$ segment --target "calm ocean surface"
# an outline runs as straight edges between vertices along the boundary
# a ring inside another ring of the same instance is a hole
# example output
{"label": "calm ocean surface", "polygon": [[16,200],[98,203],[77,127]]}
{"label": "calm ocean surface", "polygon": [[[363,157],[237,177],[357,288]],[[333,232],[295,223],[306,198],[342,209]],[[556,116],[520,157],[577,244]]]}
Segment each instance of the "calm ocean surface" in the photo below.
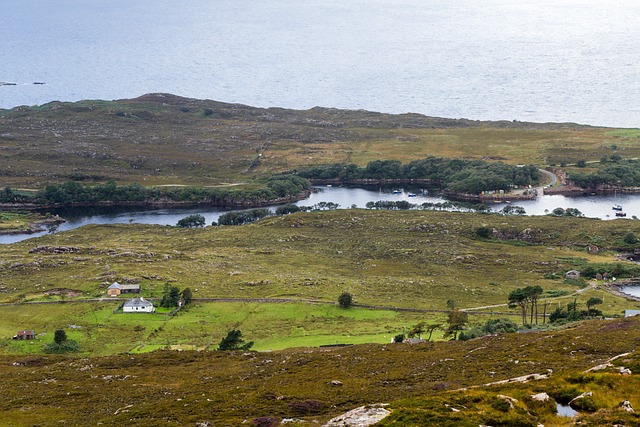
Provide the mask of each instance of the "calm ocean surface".
{"label": "calm ocean surface", "polygon": [[633,0],[454,0],[304,0],[185,0],[178,3],[166,0],[111,0],[107,2],[80,0],[3,0],[0,16],[0,81],[18,84],[0,87],[0,108],[41,104],[54,100],[109,99],[131,98],[150,92],[167,92],[189,97],[241,103],[254,106],[304,109],[319,106],[397,113],[411,112],[454,118],[571,122],[622,127],[640,127],[640,2]]}

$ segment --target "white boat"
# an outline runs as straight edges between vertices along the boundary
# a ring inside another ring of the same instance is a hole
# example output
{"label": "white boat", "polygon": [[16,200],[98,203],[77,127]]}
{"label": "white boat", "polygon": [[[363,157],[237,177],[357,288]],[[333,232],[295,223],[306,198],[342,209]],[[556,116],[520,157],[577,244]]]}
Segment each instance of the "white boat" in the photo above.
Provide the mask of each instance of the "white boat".
{"label": "white boat", "polygon": [[618,204],[616,204],[612,206],[612,209],[617,211],[621,211],[622,210],[622,206]]}
{"label": "white boat", "polygon": [[416,197],[418,196],[414,193],[408,193],[408,197]]}

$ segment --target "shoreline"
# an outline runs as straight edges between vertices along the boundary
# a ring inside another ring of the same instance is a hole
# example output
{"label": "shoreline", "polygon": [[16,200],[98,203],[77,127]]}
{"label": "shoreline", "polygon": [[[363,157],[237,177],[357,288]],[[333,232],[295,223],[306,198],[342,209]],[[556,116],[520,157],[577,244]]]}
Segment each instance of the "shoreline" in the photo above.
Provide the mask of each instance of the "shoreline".
{"label": "shoreline", "polygon": [[257,208],[271,205],[284,204],[298,201],[309,197],[314,190],[309,189],[292,196],[279,197],[274,199],[234,199],[220,203],[214,203],[207,201],[183,201],[161,200],[137,201],[102,201],[79,203],[43,204],[42,205],[31,203],[0,203],[0,209],[11,210],[19,210],[38,211],[48,209],[79,208],[84,207],[88,208],[97,207],[123,207],[174,208],[203,207],[201,206],[227,208]]}
{"label": "shoreline", "polygon": [[640,287],[640,280],[626,279],[629,282],[623,281],[612,283],[605,284],[603,287],[605,290],[614,295],[624,298],[635,301],[640,301],[640,296],[633,295],[622,291],[621,288],[625,286]]}

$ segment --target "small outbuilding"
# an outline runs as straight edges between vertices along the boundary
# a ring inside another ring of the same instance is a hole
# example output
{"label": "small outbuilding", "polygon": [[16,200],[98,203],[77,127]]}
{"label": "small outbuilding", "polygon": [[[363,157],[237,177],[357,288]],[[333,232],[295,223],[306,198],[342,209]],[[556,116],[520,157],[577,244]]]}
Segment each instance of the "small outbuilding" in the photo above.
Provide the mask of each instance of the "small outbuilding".
{"label": "small outbuilding", "polygon": [[577,270],[570,270],[565,273],[565,278],[568,279],[576,279],[580,278],[580,272]]}
{"label": "small outbuilding", "polygon": [[112,297],[115,297],[121,294],[128,293],[140,293],[140,284],[122,284],[115,282],[109,286],[107,290],[107,294]]}
{"label": "small outbuilding", "polygon": [[22,340],[30,340],[35,339],[35,332],[32,330],[19,330],[15,336],[14,335],[13,339]]}
{"label": "small outbuilding", "polygon": [[155,313],[155,308],[151,302],[146,300],[142,297],[130,299],[125,302],[123,306],[123,313]]}
{"label": "small outbuilding", "polygon": [[111,297],[114,297],[120,295],[122,291],[121,285],[117,282],[115,282],[109,286],[107,290],[107,294]]}
{"label": "small outbuilding", "polygon": [[140,285],[138,284],[122,284],[121,287],[121,293],[140,293]]}

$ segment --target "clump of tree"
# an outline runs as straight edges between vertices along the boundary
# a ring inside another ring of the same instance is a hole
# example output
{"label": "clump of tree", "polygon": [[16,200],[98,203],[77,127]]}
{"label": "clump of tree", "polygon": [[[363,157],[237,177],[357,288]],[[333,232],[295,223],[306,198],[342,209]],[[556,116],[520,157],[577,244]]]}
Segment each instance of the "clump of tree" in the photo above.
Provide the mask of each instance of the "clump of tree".
{"label": "clump of tree", "polygon": [[499,211],[500,214],[505,215],[514,215],[521,216],[526,214],[526,212],[524,208],[516,205],[513,205],[509,204]]}
{"label": "clump of tree", "polygon": [[517,332],[518,328],[517,324],[506,318],[499,318],[495,319],[490,319],[483,325],[473,327],[467,331],[461,331],[459,338],[461,340],[465,340],[483,336]]}
{"label": "clump of tree", "polygon": [[104,184],[92,185],[84,185],[76,181],[71,181],[60,184],[51,184],[36,193],[23,192],[7,187],[0,193],[0,202],[5,203],[11,202],[20,203],[51,204],[61,205],[78,204],[90,204],[103,201],[117,202],[149,202],[169,200],[180,202],[207,203],[214,205],[227,205],[239,202],[265,202],[287,197],[296,196],[308,190],[311,185],[307,179],[293,174],[272,177],[264,181],[262,187],[251,190],[247,190],[224,188],[210,188],[192,187],[170,188],[147,187],[136,183],[119,187],[113,179]]}
{"label": "clump of tree", "polygon": [[576,185],[583,188],[594,189],[603,185],[612,186],[629,187],[640,186],[640,162],[637,160],[621,160],[620,156],[612,155],[609,162],[602,162],[598,165],[594,164],[593,167],[597,167],[596,171],[588,173],[575,171],[568,173],[568,178]]}
{"label": "clump of tree", "polygon": [[188,305],[192,302],[193,296],[192,292],[189,287],[187,287],[182,290],[181,295],[182,300],[184,305]]}
{"label": "clump of tree", "polygon": [[218,346],[218,350],[224,351],[243,350],[248,350],[254,345],[254,341],[246,342],[242,337],[242,332],[239,330],[233,329],[228,332],[226,337],[222,338]]}
{"label": "clump of tree", "polygon": [[593,279],[599,274],[604,275],[605,273],[609,277],[616,277],[620,278],[625,277],[636,277],[640,276],[640,265],[633,263],[596,263],[592,264],[589,264],[582,268],[580,270],[581,277],[588,279]]}
{"label": "clump of tree", "polygon": [[447,322],[448,324],[444,331],[444,338],[450,337],[454,340],[458,339],[458,334],[465,329],[468,322],[468,313],[457,308],[453,308],[449,313],[447,317]]}
{"label": "clump of tree", "polygon": [[169,283],[165,283],[163,290],[163,295],[159,305],[166,308],[177,307],[189,304],[192,300],[193,297],[190,288],[185,288],[181,291],[177,286],[173,286]]}
{"label": "clump of tree", "polygon": [[596,306],[601,304],[604,302],[602,298],[596,297],[592,297],[587,300],[586,304],[587,308],[587,316],[592,317],[599,317],[603,315],[602,311],[598,310]]}
{"label": "clump of tree", "polygon": [[278,206],[275,210],[275,215],[279,216],[286,215],[297,212],[299,212],[302,210],[299,206],[292,204],[284,204],[286,205]]}
{"label": "clump of tree", "polygon": [[407,210],[412,209],[416,207],[416,205],[408,202],[409,201],[404,201],[380,201],[372,202],[374,201],[367,202],[365,206],[367,209],[386,210]]}
{"label": "clump of tree", "polygon": [[558,207],[554,209],[553,210],[550,215],[552,216],[561,217],[584,217],[584,215],[581,211],[576,208],[566,208],[566,209],[559,207]]}
{"label": "clump of tree", "polygon": [[204,227],[206,220],[204,216],[199,214],[193,214],[181,219],[177,223],[177,227],[186,228],[193,228]]}
{"label": "clump of tree", "polygon": [[69,340],[66,333],[63,329],[59,329],[54,332],[54,341],[44,346],[44,352],[49,353],[54,353],[56,354],[72,352],[79,352],[79,347],[77,342],[73,340]]}
{"label": "clump of tree", "polygon": [[430,157],[414,161],[404,164],[394,160],[375,160],[362,167],[352,164],[336,164],[321,166],[316,166],[299,172],[300,176],[311,179],[322,180],[338,180],[345,182],[366,179],[382,180],[387,179],[406,180],[417,179],[428,180],[433,184],[455,192],[477,194],[483,191],[498,190],[508,190],[513,186],[525,186],[535,184],[539,181],[539,172],[537,167],[533,165],[518,167],[498,162],[488,162],[477,160],[449,159]]}
{"label": "clump of tree", "polygon": [[306,210],[317,211],[337,210],[340,206],[339,204],[332,202],[326,202],[322,201],[315,204]]}
{"label": "clump of tree", "polygon": [[[426,341],[430,341],[435,330],[442,330],[442,324],[427,324],[424,322],[420,322],[415,325],[409,330],[407,334],[409,338],[417,337],[418,339],[422,339],[422,334],[428,333],[428,338],[427,336]],[[404,334],[401,335],[404,337]]]}
{"label": "clump of tree", "polygon": [[551,313],[550,312],[549,321],[552,323],[561,323],[581,320],[583,317],[581,313],[577,310],[578,305],[575,299],[572,303],[567,304],[566,308],[559,306]]}
{"label": "clump of tree", "polygon": [[[521,308],[522,322],[523,326],[527,324],[527,315],[529,314],[530,319],[529,324],[534,324],[534,315],[535,317],[535,324],[538,324],[538,301],[544,290],[540,286],[536,285],[537,286],[528,286],[524,288],[518,288],[509,293],[508,298],[509,304],[513,306],[517,306]],[[545,313],[543,313],[543,319],[546,319]]]}
{"label": "clump of tree", "polygon": [[578,310],[578,304],[576,300],[570,303],[568,303],[566,307],[559,306],[550,314],[549,319],[551,323],[563,323],[598,317],[603,317],[603,312],[595,307],[603,303],[602,299],[598,297],[590,297],[586,303],[586,310]]}
{"label": "clump of tree", "polygon": [[241,225],[256,221],[263,218],[268,217],[270,213],[269,209],[263,208],[254,209],[243,211],[231,211],[221,215],[218,219],[218,225]]}
{"label": "clump of tree", "polygon": [[341,308],[348,308],[352,306],[353,304],[353,299],[352,295],[348,292],[342,292],[338,299],[338,303]]}

